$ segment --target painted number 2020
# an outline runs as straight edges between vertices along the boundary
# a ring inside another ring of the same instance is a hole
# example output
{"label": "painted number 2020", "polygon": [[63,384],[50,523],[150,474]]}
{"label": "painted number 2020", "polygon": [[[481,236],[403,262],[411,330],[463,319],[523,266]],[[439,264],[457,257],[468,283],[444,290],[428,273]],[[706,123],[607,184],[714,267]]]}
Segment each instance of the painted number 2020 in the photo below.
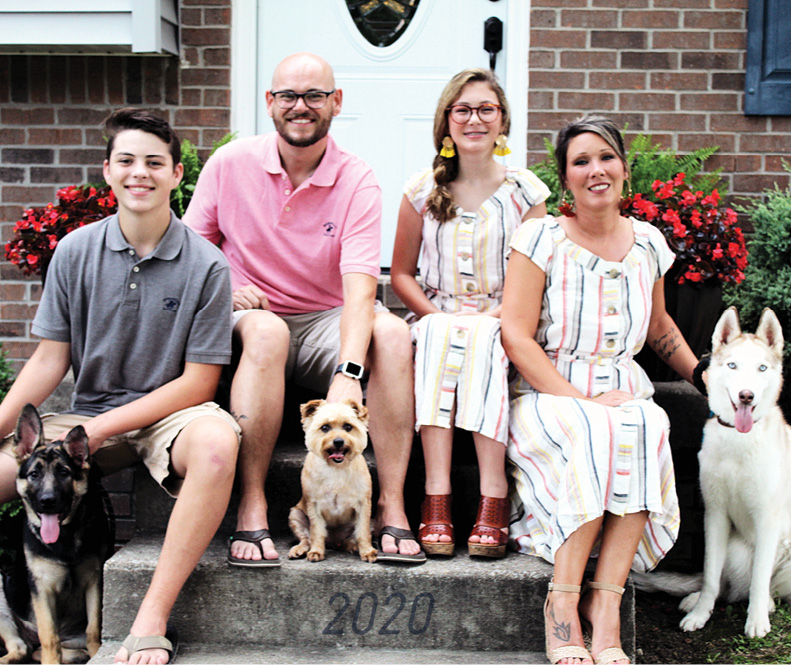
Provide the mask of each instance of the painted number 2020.
{"label": "painted number 2020", "polygon": [[[376,594],[368,591],[359,596],[354,607],[351,625],[354,634],[364,635],[373,630],[379,608],[379,600]],[[434,606],[434,599],[432,593],[420,593],[412,600],[407,627],[411,634],[418,635],[425,633],[430,624]],[[403,593],[395,592],[387,596],[383,603],[382,611],[386,614],[384,622],[377,632],[381,635],[396,635],[401,632],[395,621],[407,606],[407,600]],[[322,635],[343,635],[343,628],[337,625],[352,604],[350,597],[346,593],[338,592],[330,598],[329,603],[336,611],[335,617],[323,628]]]}

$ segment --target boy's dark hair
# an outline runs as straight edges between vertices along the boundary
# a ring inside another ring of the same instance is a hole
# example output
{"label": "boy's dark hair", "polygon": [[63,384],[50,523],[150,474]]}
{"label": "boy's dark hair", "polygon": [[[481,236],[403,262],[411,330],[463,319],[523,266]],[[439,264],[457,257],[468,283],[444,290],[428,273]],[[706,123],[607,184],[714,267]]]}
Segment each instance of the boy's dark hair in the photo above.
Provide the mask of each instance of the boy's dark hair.
{"label": "boy's dark hair", "polygon": [[175,132],[167,121],[144,109],[132,108],[123,108],[114,112],[104,120],[104,134],[107,140],[106,159],[109,160],[113,149],[115,137],[121,132],[127,130],[140,130],[155,135],[168,145],[174,167],[181,161],[181,151],[180,142]]}

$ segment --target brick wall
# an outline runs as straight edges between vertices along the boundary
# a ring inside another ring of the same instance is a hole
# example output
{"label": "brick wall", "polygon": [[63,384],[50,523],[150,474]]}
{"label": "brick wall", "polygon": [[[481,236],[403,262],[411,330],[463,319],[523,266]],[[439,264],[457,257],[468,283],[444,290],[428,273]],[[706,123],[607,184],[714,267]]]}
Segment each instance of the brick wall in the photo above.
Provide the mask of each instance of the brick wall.
{"label": "brick wall", "polygon": [[[104,155],[101,122],[110,111],[124,106],[140,106],[158,111],[176,128],[179,134],[205,150],[230,130],[230,0],[181,0],[182,37],[182,57],[54,55],[50,56],[0,55],[0,234],[3,244],[10,238],[13,225],[25,208],[53,201],[57,190],[65,185],[101,181],[101,165]],[[0,341],[17,370],[37,345],[28,332],[41,290],[38,278],[25,278],[16,267],[5,262],[0,263]]]}
{"label": "brick wall", "polygon": [[543,138],[553,140],[564,123],[586,112],[603,112],[623,126],[628,123],[628,135],[647,132],[663,145],[685,153],[703,146],[718,145],[721,150],[709,162],[711,168],[722,167],[732,196],[750,197],[775,184],[786,187],[790,176],[782,169],[781,160],[791,149],[791,117],[745,117],[743,111],[747,8],[748,0],[532,0],[531,27],[528,164],[542,160],[545,154]]}

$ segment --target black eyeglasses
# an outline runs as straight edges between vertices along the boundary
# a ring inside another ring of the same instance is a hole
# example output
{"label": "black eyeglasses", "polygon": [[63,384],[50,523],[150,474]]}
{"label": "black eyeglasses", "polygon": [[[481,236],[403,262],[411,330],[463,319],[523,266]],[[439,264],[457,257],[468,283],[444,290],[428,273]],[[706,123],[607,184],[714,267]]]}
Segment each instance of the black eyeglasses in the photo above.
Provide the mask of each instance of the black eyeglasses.
{"label": "black eyeglasses", "polygon": [[487,124],[496,121],[500,114],[502,107],[494,104],[483,104],[477,107],[471,107],[465,104],[457,104],[446,108],[452,120],[460,124],[464,124],[470,120],[473,111],[477,113],[479,119]]}
{"label": "black eyeglasses", "polygon": [[330,91],[310,91],[303,93],[298,93],[291,91],[279,91],[271,93],[277,104],[280,108],[286,110],[294,107],[301,97],[307,107],[313,109],[319,109],[324,107],[328,97],[337,91],[334,89]]}

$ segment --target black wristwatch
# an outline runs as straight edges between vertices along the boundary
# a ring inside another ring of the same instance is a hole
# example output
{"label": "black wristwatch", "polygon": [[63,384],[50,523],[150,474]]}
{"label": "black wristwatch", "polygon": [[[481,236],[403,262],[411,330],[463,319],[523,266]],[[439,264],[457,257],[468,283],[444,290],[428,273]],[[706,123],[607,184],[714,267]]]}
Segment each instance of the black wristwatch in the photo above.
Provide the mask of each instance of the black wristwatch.
{"label": "black wristwatch", "polygon": [[350,378],[358,380],[362,380],[364,373],[364,368],[361,364],[351,361],[345,361],[337,366],[335,370],[335,374],[339,373],[339,372]]}

